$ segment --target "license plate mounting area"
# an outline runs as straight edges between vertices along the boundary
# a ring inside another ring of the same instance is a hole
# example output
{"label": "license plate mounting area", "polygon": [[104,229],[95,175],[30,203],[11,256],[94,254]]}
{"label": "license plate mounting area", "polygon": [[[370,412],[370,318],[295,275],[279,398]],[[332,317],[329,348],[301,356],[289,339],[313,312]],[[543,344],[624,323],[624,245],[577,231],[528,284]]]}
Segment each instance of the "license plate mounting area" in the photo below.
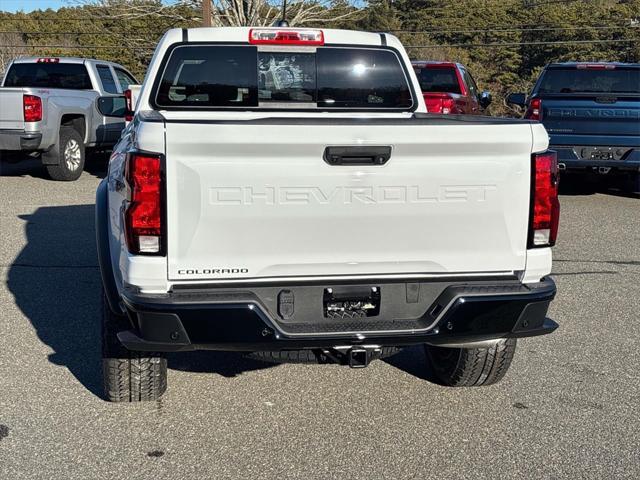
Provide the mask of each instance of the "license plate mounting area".
{"label": "license plate mounting area", "polygon": [[381,294],[380,287],[376,286],[343,286],[339,287],[328,287],[324,289],[323,298],[323,309],[325,318],[333,318],[340,319],[349,318],[370,317],[377,316],[380,311],[380,304]]}

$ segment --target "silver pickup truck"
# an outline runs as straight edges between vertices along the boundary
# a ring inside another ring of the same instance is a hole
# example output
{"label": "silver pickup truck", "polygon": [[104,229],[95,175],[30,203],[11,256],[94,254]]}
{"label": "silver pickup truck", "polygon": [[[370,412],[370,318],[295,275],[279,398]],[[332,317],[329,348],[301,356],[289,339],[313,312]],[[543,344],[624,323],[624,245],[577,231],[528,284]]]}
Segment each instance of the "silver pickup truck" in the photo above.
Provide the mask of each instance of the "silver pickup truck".
{"label": "silver pickup truck", "polygon": [[0,158],[19,158],[25,154],[39,154],[50,177],[55,180],[69,181],[77,179],[83,171],[86,147],[109,148],[116,143],[125,124],[121,118],[106,117],[101,112],[105,107],[110,111],[119,108],[125,109],[125,104],[114,106],[112,102],[123,102],[121,95],[128,85],[137,83],[132,74],[118,64],[99,60],[75,58],[43,58],[31,57],[15,59],[9,66],[0,89]]}

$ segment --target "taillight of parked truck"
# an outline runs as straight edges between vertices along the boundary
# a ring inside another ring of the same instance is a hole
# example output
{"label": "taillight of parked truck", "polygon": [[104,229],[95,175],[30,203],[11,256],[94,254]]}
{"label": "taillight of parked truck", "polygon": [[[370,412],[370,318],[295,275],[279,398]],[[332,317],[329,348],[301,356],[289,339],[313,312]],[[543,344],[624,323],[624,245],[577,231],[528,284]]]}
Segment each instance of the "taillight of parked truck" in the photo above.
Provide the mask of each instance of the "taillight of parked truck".
{"label": "taillight of parked truck", "polygon": [[526,112],[524,118],[537,121],[542,121],[542,100],[539,98],[535,98],[530,100],[530,102]]}
{"label": "taillight of parked truck", "polygon": [[130,252],[136,254],[158,255],[163,253],[163,234],[162,177],[161,156],[143,153],[130,153],[127,159],[126,176],[130,191],[130,200],[125,212],[125,226],[127,245]]}
{"label": "taillight of parked truck", "polygon": [[453,114],[458,113],[455,101],[455,99],[446,93],[424,93],[423,95],[428,113],[445,114]]}
{"label": "taillight of parked truck", "polygon": [[132,121],[133,119],[133,109],[132,92],[129,88],[124,91],[124,94],[126,105],[125,121]]}
{"label": "taillight of parked truck", "polygon": [[553,246],[556,241],[559,223],[560,208],[558,196],[558,184],[559,178],[558,171],[557,154],[553,150],[532,155],[532,187],[531,222],[529,236],[529,248]]}
{"label": "taillight of parked truck", "polygon": [[23,102],[24,122],[38,122],[42,120],[42,101],[40,97],[32,95],[23,95]]}

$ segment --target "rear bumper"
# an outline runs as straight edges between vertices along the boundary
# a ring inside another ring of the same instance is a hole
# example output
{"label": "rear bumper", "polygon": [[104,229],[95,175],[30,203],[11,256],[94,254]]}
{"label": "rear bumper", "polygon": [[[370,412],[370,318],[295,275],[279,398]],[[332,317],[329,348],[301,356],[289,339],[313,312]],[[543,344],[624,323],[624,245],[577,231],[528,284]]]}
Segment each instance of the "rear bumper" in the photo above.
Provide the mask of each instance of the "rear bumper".
{"label": "rear bumper", "polygon": [[562,168],[569,170],[589,170],[600,167],[606,167],[619,170],[633,171],[640,172],[640,147],[624,147],[614,146],[610,147],[604,146],[600,148],[608,148],[626,150],[630,148],[632,149],[618,160],[614,159],[603,160],[593,159],[584,159],[579,157],[576,150],[582,147],[552,145],[548,148],[555,150],[558,154],[558,162]]}
{"label": "rear bumper", "polygon": [[15,151],[34,151],[39,149],[42,141],[42,133],[34,133],[17,130],[0,130],[0,150]]}
{"label": "rear bumper", "polygon": [[[256,290],[219,293],[200,291],[163,295],[142,295],[126,292],[123,298],[133,328],[118,333],[119,341],[130,350],[165,352],[202,349],[240,351],[294,350],[372,344],[383,346],[402,346],[423,343],[446,346],[462,346],[504,338],[535,336],[553,332],[559,326],[545,314],[557,291],[554,282],[548,278],[539,283],[523,285],[513,281],[485,282],[477,281],[445,285],[419,284],[418,291],[433,292],[434,301],[426,292],[427,303],[422,303],[420,315],[412,315],[417,309],[410,297],[417,284],[378,285],[383,292],[394,292],[394,310],[399,318],[383,318],[383,308],[378,316],[339,321],[325,318],[297,323],[286,322],[273,308],[271,295]],[[282,287],[303,299],[314,287]],[[397,298],[397,289],[406,287],[407,297]]]}

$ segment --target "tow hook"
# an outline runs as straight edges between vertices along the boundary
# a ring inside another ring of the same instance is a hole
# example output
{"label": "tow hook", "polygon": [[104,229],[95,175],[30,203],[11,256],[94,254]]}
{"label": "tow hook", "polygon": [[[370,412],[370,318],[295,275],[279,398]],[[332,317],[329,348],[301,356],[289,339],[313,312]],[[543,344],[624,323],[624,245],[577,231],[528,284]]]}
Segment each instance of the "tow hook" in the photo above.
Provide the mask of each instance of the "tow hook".
{"label": "tow hook", "polygon": [[608,174],[611,169],[611,167],[598,167],[597,170],[598,173],[603,175]]}
{"label": "tow hook", "polygon": [[566,164],[561,162],[559,163],[558,164],[558,168],[561,172],[562,171],[566,170]]}
{"label": "tow hook", "polygon": [[382,354],[382,348],[377,345],[360,345],[358,346],[339,346],[328,349],[323,349],[323,353],[326,359],[333,362],[345,365],[347,365],[352,368],[366,368],[372,360],[379,359]]}

